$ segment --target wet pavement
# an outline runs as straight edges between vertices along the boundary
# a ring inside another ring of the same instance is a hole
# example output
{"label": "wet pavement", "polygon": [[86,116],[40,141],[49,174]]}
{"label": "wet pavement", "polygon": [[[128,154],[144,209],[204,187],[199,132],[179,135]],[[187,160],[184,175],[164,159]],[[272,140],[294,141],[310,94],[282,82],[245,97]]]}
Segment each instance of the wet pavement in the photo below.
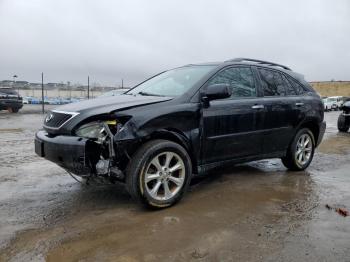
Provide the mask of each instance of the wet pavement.
{"label": "wet pavement", "polygon": [[78,183],[57,166],[34,155],[33,137],[35,132],[42,124],[43,116],[30,107],[17,114],[0,113],[0,261],[209,261],[350,261],[350,217],[342,217],[333,210],[327,210],[325,204],[350,210],[350,133],[338,134],[336,123],[339,112],[326,113],[327,127],[325,139],[317,151],[310,167],[305,172],[288,172],[278,159],[258,161],[216,171],[206,178],[193,181],[190,191],[178,205],[161,211],[144,210],[132,201],[123,186],[86,186]]}

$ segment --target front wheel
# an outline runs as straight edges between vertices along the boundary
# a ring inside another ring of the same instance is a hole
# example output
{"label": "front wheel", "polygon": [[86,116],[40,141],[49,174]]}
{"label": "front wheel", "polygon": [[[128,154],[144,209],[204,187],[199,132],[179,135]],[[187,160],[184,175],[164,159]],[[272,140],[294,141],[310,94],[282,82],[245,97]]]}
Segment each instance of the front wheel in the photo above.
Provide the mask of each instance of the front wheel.
{"label": "front wheel", "polygon": [[164,208],[173,205],[179,201],[189,186],[192,171],[190,158],[186,150],[178,144],[167,140],[153,140],[143,145],[133,156],[128,165],[126,172],[126,181],[127,189],[132,197],[148,207],[159,208]]}
{"label": "front wheel", "polygon": [[302,128],[304,129],[299,130],[288,149],[286,156],[282,159],[282,163],[289,169],[295,171],[300,171],[306,169],[310,164],[313,158],[315,147],[315,142],[314,137],[311,131],[307,128]]}
{"label": "front wheel", "polygon": [[350,124],[350,120],[342,114],[340,114],[338,118],[337,127],[338,125],[338,130],[341,132],[347,132],[349,130]]}

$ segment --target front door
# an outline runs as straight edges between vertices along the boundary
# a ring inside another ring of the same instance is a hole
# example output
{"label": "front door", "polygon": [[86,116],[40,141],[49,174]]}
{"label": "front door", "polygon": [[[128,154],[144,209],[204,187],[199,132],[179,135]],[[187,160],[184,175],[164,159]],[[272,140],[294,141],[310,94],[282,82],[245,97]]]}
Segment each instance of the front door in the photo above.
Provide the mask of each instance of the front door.
{"label": "front door", "polygon": [[220,84],[222,83],[229,84],[232,90],[232,96],[229,98],[210,101],[210,105],[203,110],[202,163],[205,164],[221,161],[242,158],[257,155],[261,153],[262,147],[261,131],[263,127],[263,122],[264,110],[260,103],[261,98],[258,98],[253,72],[250,67],[244,66],[236,66],[234,67],[226,68],[219,72],[212,78],[209,81],[206,86],[213,84]]}

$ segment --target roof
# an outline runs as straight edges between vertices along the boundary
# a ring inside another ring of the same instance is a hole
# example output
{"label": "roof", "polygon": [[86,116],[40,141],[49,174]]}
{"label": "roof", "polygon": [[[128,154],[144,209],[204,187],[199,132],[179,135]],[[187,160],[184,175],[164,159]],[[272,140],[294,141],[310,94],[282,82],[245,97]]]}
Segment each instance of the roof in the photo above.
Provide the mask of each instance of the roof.
{"label": "roof", "polygon": [[232,58],[234,59],[230,59],[223,62],[211,62],[203,63],[189,64],[185,66],[199,65],[197,66],[206,65],[214,65],[218,66],[224,63],[240,64],[244,63],[245,64],[256,65],[260,65],[270,67],[278,67],[283,70],[291,72],[293,72],[290,68],[284,65],[273,62],[255,59],[247,58]]}

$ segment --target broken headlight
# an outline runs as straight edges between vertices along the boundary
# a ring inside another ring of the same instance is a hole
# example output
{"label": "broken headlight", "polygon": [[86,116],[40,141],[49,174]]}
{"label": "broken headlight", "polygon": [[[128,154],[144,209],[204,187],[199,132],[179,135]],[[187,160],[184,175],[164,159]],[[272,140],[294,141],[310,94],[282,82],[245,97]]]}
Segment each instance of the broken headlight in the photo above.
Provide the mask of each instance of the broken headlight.
{"label": "broken headlight", "polygon": [[[76,135],[81,137],[95,139],[99,142],[101,142],[105,140],[106,136],[108,136],[110,132],[114,134],[121,128],[121,124],[119,122],[118,124],[116,120],[112,120],[108,121],[96,121],[85,124],[78,128],[75,133]],[[108,130],[105,129],[110,129]]]}
{"label": "broken headlight", "polygon": [[78,128],[75,133],[78,136],[86,138],[94,138],[99,140],[103,139],[106,135],[105,129],[104,125],[100,122],[90,122],[92,123],[85,124]]}

